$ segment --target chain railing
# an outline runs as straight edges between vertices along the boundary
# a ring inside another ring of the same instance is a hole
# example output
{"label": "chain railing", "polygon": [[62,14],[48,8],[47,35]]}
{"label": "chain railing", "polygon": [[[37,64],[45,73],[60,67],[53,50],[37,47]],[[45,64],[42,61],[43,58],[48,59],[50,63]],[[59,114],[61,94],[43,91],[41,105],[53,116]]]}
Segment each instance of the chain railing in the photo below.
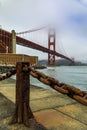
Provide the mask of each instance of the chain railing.
{"label": "chain railing", "polygon": [[14,68],[16,67],[12,68],[6,72],[5,72],[1,74],[0,75],[0,81],[4,80],[11,77],[12,75],[16,74],[16,69]]}
{"label": "chain railing", "polygon": [[[29,72],[31,76],[37,79],[41,82],[45,84],[50,86],[50,87],[63,94],[65,94],[73,99],[74,99],[81,103],[85,105],[87,105],[87,92],[85,91],[81,91],[80,89],[70,85],[63,83],[61,83],[57,80],[44,74],[44,73],[37,71],[30,67],[28,68],[29,70]],[[14,67],[12,68],[8,72],[1,74],[0,75],[0,81],[4,80],[10,77],[15,74],[16,74],[16,68]],[[27,69],[26,67],[25,69]]]}
{"label": "chain railing", "polygon": [[63,83],[61,83],[57,80],[44,74],[44,73],[37,71],[31,68],[29,68],[30,74],[32,76],[35,78],[36,78],[41,82],[45,84],[50,86],[50,87],[63,94],[65,94],[73,99],[74,99],[79,102],[85,105],[87,105],[87,92],[85,91],[81,91],[80,89],[70,85]]}
{"label": "chain railing", "polygon": [[16,74],[16,106],[14,114],[11,121],[10,120],[10,124],[15,123],[22,123],[29,127],[30,127],[29,119],[34,119],[34,116],[31,110],[30,105],[30,75],[34,77],[35,78],[36,78],[41,82],[45,84],[50,86],[52,88],[59,92],[68,96],[85,105],[87,105],[87,93],[86,91],[82,91],[79,89],[73,86],[63,83],[61,83],[57,80],[44,74],[44,73],[37,71],[30,67],[30,64],[27,62],[18,62],[16,66],[17,67],[14,67],[10,69],[5,73],[4,72],[1,76],[0,74],[0,81],[1,81],[12,76],[12,75]]}

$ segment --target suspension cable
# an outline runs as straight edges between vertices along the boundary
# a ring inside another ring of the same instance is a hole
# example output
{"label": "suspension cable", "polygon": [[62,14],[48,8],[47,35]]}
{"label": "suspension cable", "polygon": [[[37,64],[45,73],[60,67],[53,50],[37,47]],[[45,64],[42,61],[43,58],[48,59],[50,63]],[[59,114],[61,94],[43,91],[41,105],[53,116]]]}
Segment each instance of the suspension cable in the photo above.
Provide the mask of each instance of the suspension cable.
{"label": "suspension cable", "polygon": [[45,28],[49,26],[44,26],[39,28],[38,28],[25,31],[17,33],[15,34],[20,35],[21,34],[34,32],[40,30],[44,29]]}

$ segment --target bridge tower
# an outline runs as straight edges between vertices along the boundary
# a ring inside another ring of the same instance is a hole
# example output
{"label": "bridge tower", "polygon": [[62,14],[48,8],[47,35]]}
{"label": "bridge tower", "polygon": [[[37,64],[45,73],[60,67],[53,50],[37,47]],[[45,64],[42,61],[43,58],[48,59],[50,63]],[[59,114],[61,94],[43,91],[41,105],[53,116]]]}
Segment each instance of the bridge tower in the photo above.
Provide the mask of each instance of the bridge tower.
{"label": "bridge tower", "polygon": [[51,50],[54,51],[54,54],[48,53],[48,65],[55,65],[55,30],[53,29],[49,29],[48,36],[48,48],[51,52]]}
{"label": "bridge tower", "polygon": [[14,30],[13,29],[11,33],[4,30],[0,28],[0,53],[14,53],[15,55],[16,51],[16,34]]}
{"label": "bridge tower", "polygon": [[16,35],[15,30],[12,30],[11,34],[12,32],[12,53],[14,53],[15,55],[16,51]]}

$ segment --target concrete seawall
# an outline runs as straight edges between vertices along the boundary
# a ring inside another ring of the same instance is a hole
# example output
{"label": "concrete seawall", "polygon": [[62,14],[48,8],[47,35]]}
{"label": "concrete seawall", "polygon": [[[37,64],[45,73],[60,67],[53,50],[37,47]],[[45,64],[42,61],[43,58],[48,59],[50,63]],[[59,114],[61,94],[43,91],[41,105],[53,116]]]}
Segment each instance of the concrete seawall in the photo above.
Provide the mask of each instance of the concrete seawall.
{"label": "concrete seawall", "polygon": [[31,89],[30,102],[31,108],[34,114],[35,118],[40,125],[41,123],[41,126],[37,126],[33,128],[28,128],[23,125],[17,125],[19,124],[12,125],[8,125],[8,121],[10,120],[13,110],[14,112],[15,102],[15,80],[11,79],[7,79],[7,80],[0,82],[0,130],[41,130],[39,129],[44,130],[44,129],[51,130],[86,130],[87,128],[87,106],[85,106],[66,96],[54,91],[49,90],[34,86],[31,85]]}

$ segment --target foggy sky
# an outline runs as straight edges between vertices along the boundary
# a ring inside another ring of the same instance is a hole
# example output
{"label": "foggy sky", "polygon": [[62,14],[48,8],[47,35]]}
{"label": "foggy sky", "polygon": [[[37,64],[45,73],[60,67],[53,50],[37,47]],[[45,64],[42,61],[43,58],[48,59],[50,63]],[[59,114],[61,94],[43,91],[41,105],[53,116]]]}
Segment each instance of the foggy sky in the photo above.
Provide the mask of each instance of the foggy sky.
{"label": "foggy sky", "polygon": [[[0,0],[0,25],[1,25],[3,29],[10,31],[14,29],[18,32],[26,30],[52,24],[56,29],[57,31],[56,50],[58,51],[59,44],[62,44],[59,46],[63,46],[64,49],[69,56],[70,57],[75,57],[76,60],[87,60],[87,0]],[[17,46],[17,53],[23,53],[31,55],[38,55],[39,57],[39,59],[43,59],[47,58],[47,54],[37,51]],[[43,46],[45,46],[45,43],[43,43]]]}

